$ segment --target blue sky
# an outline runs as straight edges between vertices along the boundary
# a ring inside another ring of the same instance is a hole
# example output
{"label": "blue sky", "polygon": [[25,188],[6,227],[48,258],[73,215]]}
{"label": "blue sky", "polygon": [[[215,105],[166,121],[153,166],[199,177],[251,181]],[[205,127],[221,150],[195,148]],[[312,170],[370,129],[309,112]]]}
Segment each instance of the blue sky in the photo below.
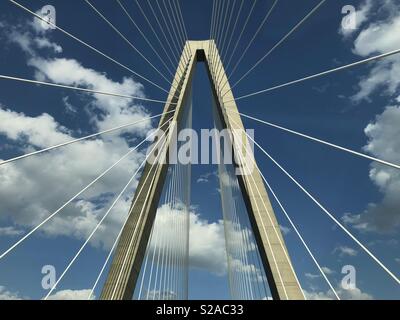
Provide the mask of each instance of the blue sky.
{"label": "blue sky", "polygon": [[[353,69],[240,101],[238,107],[241,112],[360,151],[368,144],[370,154],[400,164],[400,146],[396,138],[400,119],[399,100],[399,57],[392,57],[387,60]],[[244,120],[245,127],[255,129],[255,139],[290,172],[365,244],[398,276],[400,264],[399,246],[400,202],[397,198],[400,182],[400,173],[356,157],[319,145],[248,120]],[[371,56],[399,48],[400,38],[395,31],[400,19],[395,1],[332,1],[328,0],[308,21],[234,89],[235,97]],[[47,88],[1,80],[0,87],[0,159],[6,159],[71,135],[76,137],[127,122],[138,117],[162,112],[163,104],[115,102],[59,89]],[[0,247],[2,252],[33,226],[32,217],[42,210],[54,211],[71,194],[89,182],[143,138],[151,124],[144,124],[126,139],[113,135],[101,145],[91,144],[68,149],[57,156],[50,154],[37,159],[29,159],[1,168],[0,197]],[[1,74],[57,81],[64,84],[70,81],[67,74],[52,74],[47,61],[63,62],[85,73],[79,85],[90,86],[89,79],[95,79],[100,87],[165,101],[164,93],[57,31],[38,34],[31,25],[32,17],[7,1],[0,3]],[[131,171],[140,164],[141,154],[136,154],[97,189],[85,195],[82,202],[71,206],[60,220],[19,247],[11,254],[0,261],[0,295],[39,299],[47,293],[41,288],[41,266],[51,264],[61,271],[79,247],[93,222],[126,182],[126,169]],[[357,292],[342,294],[346,298],[400,298],[400,287],[347,236],[261,153],[256,149],[258,165],[279,196],[321,264],[331,270],[329,277],[337,288],[340,284],[342,266],[355,265],[357,272]],[[56,7],[58,25],[167,89],[169,85],[153,70],[82,1],[37,1],[20,1],[34,11],[49,3]],[[307,13],[319,2],[281,0],[232,78],[235,82]],[[58,290],[82,290],[90,288],[107,253],[111,235],[117,231],[129,200],[125,199],[96,243],[86,249],[60,284]],[[208,182],[198,183],[198,177],[217,171],[214,166],[193,166],[192,201],[201,220],[217,224],[222,216],[217,176],[208,175]],[[314,298],[326,297],[327,286],[294,233],[291,229],[285,237],[292,260],[302,286]],[[210,89],[204,66],[199,65],[193,84],[193,126],[196,130],[213,127]],[[208,270],[193,268],[190,273],[190,298],[229,298],[227,277]],[[189,38],[202,40],[209,37],[212,1],[181,1]],[[95,5],[153,62],[162,70],[162,65],[114,1],[94,1]],[[242,52],[271,4],[270,0],[261,0],[258,4],[237,52]],[[343,5],[352,4],[358,9],[360,20],[356,30],[350,34],[340,32]],[[31,44],[33,52],[22,48],[23,40],[43,37],[63,48],[61,53],[49,46],[39,48],[37,43]],[[133,1],[122,1],[146,33],[153,36]],[[273,203],[280,225],[289,226],[278,207]],[[52,117],[39,118],[44,122],[36,121],[44,112]],[[246,1],[244,12],[248,12],[251,4]],[[16,133],[28,135],[34,133],[32,138],[22,137]],[[238,21],[244,24],[245,15]]]}

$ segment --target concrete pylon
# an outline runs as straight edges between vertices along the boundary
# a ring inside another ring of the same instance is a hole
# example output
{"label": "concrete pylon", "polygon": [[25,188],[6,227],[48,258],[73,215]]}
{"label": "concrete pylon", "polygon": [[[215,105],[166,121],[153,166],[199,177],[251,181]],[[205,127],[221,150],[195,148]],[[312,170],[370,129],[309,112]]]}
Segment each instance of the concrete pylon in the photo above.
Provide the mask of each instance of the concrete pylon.
{"label": "concrete pylon", "polygon": [[[131,206],[128,221],[123,230],[112,261],[109,273],[101,294],[101,299],[112,300],[132,299],[141,268],[166,176],[169,163],[153,165],[146,164],[133,201],[136,206]],[[273,299],[286,299],[302,300],[304,297],[293,268],[277,221],[262,179],[256,167],[250,174],[238,176],[239,183],[259,250],[262,263],[266,273]],[[189,60],[182,54],[174,79],[164,111],[176,110],[160,119],[159,127],[171,120],[179,122],[183,113],[183,109],[189,96],[193,76],[197,62],[206,62],[213,95],[223,127],[240,132],[244,128],[221,61],[217,49],[213,40],[205,41],[187,41],[184,50],[192,53]],[[218,83],[226,83],[224,91],[230,91],[222,98],[213,79],[215,75],[212,70],[220,70]],[[252,154],[246,155],[246,159],[255,162]],[[243,143],[247,145],[247,137],[242,135]],[[171,145],[171,141],[167,140],[167,147]],[[145,176],[151,176],[147,181]]]}

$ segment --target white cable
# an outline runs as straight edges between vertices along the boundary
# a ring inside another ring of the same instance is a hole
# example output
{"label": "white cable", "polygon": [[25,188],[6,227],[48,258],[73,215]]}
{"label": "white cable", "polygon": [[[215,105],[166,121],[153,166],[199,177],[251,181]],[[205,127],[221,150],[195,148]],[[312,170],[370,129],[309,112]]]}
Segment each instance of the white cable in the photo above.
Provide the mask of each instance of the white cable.
{"label": "white cable", "polygon": [[[222,22],[223,18],[225,1],[223,0],[221,0],[221,6],[220,6],[218,15],[217,20],[217,24],[214,42],[215,44],[213,48],[214,48],[214,52],[212,64],[214,67],[217,58],[218,50],[218,44],[220,39],[221,27]],[[215,67],[214,69],[214,79],[215,77]]]}
{"label": "white cable", "polygon": [[[285,248],[280,235],[272,219],[270,211],[268,209],[263,197],[262,198],[261,193],[252,175],[250,175],[259,196],[262,199],[263,205],[267,213],[270,222],[274,230],[276,236],[283,251],[285,255],[287,260],[290,261],[286,248]],[[299,287],[300,288],[304,298],[306,298],[306,297],[303,290],[302,289],[298,279],[295,271],[291,263],[290,262],[290,266],[297,283]],[[241,152],[237,152],[240,158],[241,163],[248,168],[248,167],[245,161],[243,160]],[[231,119],[231,120],[236,126],[237,124],[235,121]],[[258,166],[256,164],[253,158],[253,162],[256,167]],[[285,290],[286,297],[288,298],[288,297]],[[247,134],[242,128],[243,132]],[[235,135],[234,131],[232,131],[234,135]],[[283,281],[282,285],[284,289]],[[237,140],[240,141],[240,139]]]}
{"label": "white cable", "polygon": [[[188,35],[183,14],[182,13],[181,7],[179,1],[180,0],[176,0],[177,4],[177,8],[180,18],[184,33],[186,39],[189,40]],[[189,46],[190,53],[192,54],[191,48]]]}
{"label": "white cable", "polygon": [[[176,2],[172,0],[171,2],[169,1],[168,1],[172,14],[173,20],[175,24],[177,31],[183,44],[183,52],[186,52],[186,55],[189,56],[189,60],[191,57],[191,53],[189,49],[189,46],[186,46],[186,40],[187,40],[181,26],[179,16],[175,3]],[[164,4],[165,6],[165,1]],[[172,1],[172,5],[171,3]],[[189,50],[189,54],[188,52]]]}
{"label": "white cable", "polygon": [[[400,48],[383,54],[378,55],[365,59],[349,64],[335,68],[325,71],[312,75],[299,79],[282,84],[269,88],[252,93],[245,95],[239,97],[235,99],[236,101],[239,100],[254,96],[259,94],[268,92],[295,84],[312,79],[333,73],[364,64],[374,61],[382,59],[400,53]],[[230,102],[234,101],[234,100],[230,100],[225,102]]]}
{"label": "white cable", "polygon": [[[232,20],[233,14],[237,0],[233,0],[233,3],[231,12],[230,12],[227,24],[226,32],[225,33],[222,40],[221,51],[221,62],[223,62],[224,62],[225,54],[226,53],[225,48],[225,44],[228,33],[229,28]],[[221,64],[218,71],[217,69],[217,76],[216,78],[218,83],[219,76],[222,68],[222,63]],[[233,31],[231,31],[231,33],[232,35]]]}
{"label": "white cable", "polygon": [[325,208],[321,203],[304,188],[301,184],[280,165],[277,161],[256,142],[252,137],[246,133],[249,139],[253,141],[258,148],[284,173],[319,207],[323,210],[325,214],[326,214],[355,242],[392,278],[400,285],[400,280],[367,248],[345,227]]}
{"label": "white cable", "polygon": [[9,0],[10,2],[39,19],[47,23],[58,30],[62,32],[66,35],[70,37],[92,50],[99,54],[118,65],[126,70],[142,79],[163,91],[168,94],[169,92],[157,84],[143,76],[134,71],[130,68],[114,59],[80,39],[70,33],[64,29],[56,25],[50,21],[48,21],[44,19],[39,15],[27,8],[22,5],[14,0]]}
{"label": "white cable", "polygon": [[[111,256],[117,245],[124,228],[129,218],[130,214],[130,212],[129,212],[126,217],[124,222],[117,236],[109,253],[103,265],[89,294],[87,299],[90,299],[93,295],[95,289],[106,267]],[[144,182],[141,187],[138,193],[140,195],[146,183],[148,178],[150,175],[151,170],[149,170],[149,171]],[[137,196],[134,202],[131,207],[131,209],[134,207],[137,201],[138,197]],[[155,179],[155,174],[150,184],[150,186],[152,186]]]}
{"label": "white cable", "polygon": [[[168,54],[166,49],[164,45],[160,39],[152,24],[138,1],[139,0],[135,0],[136,4],[147,23],[152,31],[154,35],[158,41],[165,55],[168,59],[173,67],[174,69],[175,67],[175,65],[171,58],[171,55],[169,54]],[[182,75],[182,70],[180,67],[179,62],[178,60],[178,65],[177,69],[181,72],[181,77]],[[176,58],[173,54],[172,55],[175,58]]]}
{"label": "white cable", "polygon": [[[174,56],[178,64],[178,69],[181,65],[181,60],[185,62],[185,57],[182,57],[180,61],[180,58],[179,60],[180,55],[179,50],[177,54],[172,47],[171,42],[167,37],[165,33],[164,29],[162,26],[159,18],[155,11],[155,10],[152,4],[151,5],[152,0],[148,0],[147,2],[157,23],[158,26],[173,56]],[[182,72],[184,73],[184,69]],[[183,63],[187,63],[187,60],[186,62]],[[135,1],[138,2],[138,0]]]}
{"label": "white cable", "polygon": [[226,82],[229,81],[234,74],[243,59],[251,46],[259,33],[269,18],[271,14],[278,2],[278,0],[275,0],[271,7],[270,8],[267,12],[258,28],[243,52],[232,70],[226,81]]}
{"label": "white cable", "polygon": [[[222,59],[222,56],[224,48],[224,44],[227,34],[229,26],[229,22],[227,23],[228,13],[230,12],[229,7],[229,0],[227,0],[227,4],[226,11],[222,25],[221,35],[221,39],[220,43],[221,45],[220,56],[221,58]],[[233,0],[235,5],[236,0]],[[233,7],[231,13],[233,13],[233,9],[234,9]],[[233,15],[229,15],[230,18]],[[217,77],[216,77],[218,80],[218,74]],[[221,60],[221,62],[223,61]],[[218,69],[217,72],[218,73]],[[229,18],[228,20],[229,21]]]}
{"label": "white cable", "polygon": [[[226,69],[227,71],[232,61],[234,55],[242,38],[242,37],[247,26],[251,16],[254,10],[257,0],[254,0],[254,1],[248,15],[237,40],[233,50],[232,51],[230,57],[226,66]],[[224,88],[225,84],[222,86],[222,90]]]}
{"label": "white cable", "polygon": [[[76,260],[87,245],[103,222],[108,216],[119,200],[128,188],[141,169],[145,164],[149,157],[151,153],[151,151],[145,158],[132,176],[122,190],[115,199],[109,208],[95,227],[72,259],[62,273],[57,279],[57,280],[51,288],[43,300],[47,300],[68,271]],[[155,145],[153,149],[154,150],[159,142],[159,141]]]}
{"label": "white cable", "polygon": [[59,208],[45,219],[38,225],[26,234],[16,242],[8,249],[0,255],[0,260],[3,258],[20,244],[24,241],[48,221],[62,210],[69,204],[85,191],[93,185],[116,166],[123,160],[136,150],[152,136],[158,131],[154,131],[154,132],[140,142],[137,146],[133,148],[129,151],[121,158],[91,182],[85,187],[72,197],[65,203]]}
{"label": "white cable", "polygon": [[162,63],[168,72],[173,78],[174,76],[174,75],[165,62],[164,59],[162,59],[159,53],[154,47],[147,37],[138,25],[137,25],[132,16],[128,11],[124,5],[122,4],[120,0],[116,0],[117,2],[128,18],[139,32],[145,40],[146,42],[156,55],[158,58]]}
{"label": "white cable", "polygon": [[9,163],[35,155],[37,155],[61,147],[81,141],[85,140],[101,135],[109,133],[115,131],[120,130],[127,127],[135,125],[139,123],[147,121],[161,116],[167,114],[174,112],[176,111],[174,110],[168,112],[145,118],[141,120],[109,129],[93,134],[88,135],[80,138],[75,139],[49,147],[39,150],[26,154],[12,158],[0,162],[0,166]]}
{"label": "white cable", "polygon": [[[187,53],[186,47],[184,42],[183,44],[183,48],[181,51],[180,40],[180,35],[176,28],[174,27],[173,20],[171,17],[171,14],[174,18],[175,17],[172,11],[171,13],[170,13],[165,2],[165,0],[162,0],[163,5],[165,9],[165,13],[168,18],[169,23],[167,27],[172,37],[173,34],[174,36],[175,44],[179,54],[185,56],[188,61],[191,59]],[[156,0],[156,2],[159,8],[161,13],[163,14],[163,12],[160,5],[159,6],[158,0]]]}
{"label": "white cable", "polygon": [[[214,35],[215,26],[216,14],[216,10],[217,8],[216,3],[217,2],[213,1],[213,5],[211,15],[210,28],[210,32],[209,37],[210,41],[213,39]],[[207,60],[208,64],[210,65],[211,59],[211,49],[212,49],[209,44],[208,53],[207,51],[208,56]],[[208,67],[210,67],[211,70],[211,66]]]}
{"label": "white cable", "polygon": [[[157,261],[156,265],[157,265],[156,273],[154,283],[154,287],[153,292],[156,292],[157,287],[159,270],[161,269],[160,274],[160,278],[162,273],[162,269],[160,265],[160,256],[163,260],[164,254],[161,256],[161,248],[163,248],[163,252],[164,251],[165,240],[160,237],[160,245],[158,248]],[[170,207],[170,203],[169,203],[171,199],[172,181],[171,177],[168,179],[170,179],[167,190],[166,191],[164,204],[168,204],[169,208]],[[151,287],[151,283],[149,280],[148,289],[149,291]],[[161,235],[165,235],[165,233],[161,232],[160,233]],[[154,301],[155,297],[153,294],[153,299]],[[172,169],[171,172],[170,177],[172,174]]]}
{"label": "white cable", "polygon": [[[181,52],[179,50],[179,45],[177,45],[176,40],[176,35],[172,33],[166,19],[162,9],[161,10],[161,6],[159,4],[158,0],[154,0],[158,8],[165,26],[167,32],[170,36],[175,50],[176,50],[177,55],[180,56],[181,54]],[[153,0],[149,0],[149,2],[151,1]],[[170,16],[168,15],[167,15],[168,17]],[[186,59],[186,56],[185,57]]]}
{"label": "white cable", "polygon": [[305,22],[324,4],[327,0],[322,0],[298,23],[280,40],[260,59],[256,62],[256,64],[249,69],[237,82],[235,82],[229,90],[223,94],[223,97],[235,87],[246,77],[262,62],[277,48],[292,34]]}
{"label": "white cable", "polygon": [[[286,297],[286,299],[289,299],[288,296],[279,267],[278,266],[274,251],[272,248],[269,237],[266,230],[266,227],[261,216],[257,201],[255,203],[257,212],[260,218],[260,219],[267,243],[270,250],[275,267],[281,284],[282,284],[282,288]],[[287,257],[287,253],[283,245],[270,215],[270,213],[264,201],[263,200],[263,204],[266,211],[271,224],[272,225],[284,253]],[[240,156],[240,160],[244,165],[244,162],[240,152],[238,152],[239,158]],[[249,187],[251,193],[254,197],[254,193],[250,183]],[[235,133],[233,129],[232,132],[235,136]],[[252,183],[255,183],[254,179]],[[231,121],[233,121],[232,118]],[[240,141],[240,139],[237,140]]]}
{"label": "white cable", "polygon": [[[133,242],[135,238],[134,235],[136,231],[137,224],[133,232],[131,239],[129,243],[128,248],[121,267],[118,274],[118,277],[116,281],[113,292],[111,296],[111,301],[114,297],[117,289],[117,286],[121,278],[122,274],[127,262],[128,255],[132,248]],[[166,139],[171,139],[170,134],[171,136],[171,127],[173,127],[176,125],[172,122],[169,127],[168,132],[168,136],[170,136]],[[166,155],[166,151],[161,154],[163,155],[163,159],[159,158],[157,159],[161,159],[161,164],[165,159]],[[143,205],[139,216],[141,216],[143,212],[144,208],[144,206]],[[146,198],[145,203],[147,200]]]}
{"label": "white cable", "polygon": [[213,80],[215,77],[215,65],[214,60],[217,44],[217,38],[219,26],[219,22],[221,15],[221,9],[223,5],[224,2],[221,0],[222,1],[217,1],[215,13],[214,23],[213,34],[212,39],[213,37],[212,45],[211,49],[210,47],[211,57],[209,63],[211,66],[210,70]]}
{"label": "white cable", "polygon": [[[182,12],[180,6],[179,0],[173,1],[175,0],[172,0],[172,4],[173,4],[175,13],[176,15],[177,21],[183,37],[183,42],[186,48],[186,42],[190,41],[189,40],[186,30],[185,21],[183,18]],[[192,55],[192,50],[190,46],[187,46],[187,51],[189,51],[189,56],[191,59]],[[172,9],[172,5],[171,6]]]}
{"label": "white cable", "polygon": [[134,46],[131,41],[128,40],[114,25],[114,24],[109,21],[89,0],[84,0],[95,12],[95,13],[103,19],[120,37],[141,57],[162,77],[167,83],[176,89],[173,84],[169,81],[167,77],[146,58],[143,53]]}
{"label": "white cable", "polygon": [[310,136],[293,130],[271,123],[242,113],[238,113],[242,116],[253,120],[267,125],[281,130],[307,139],[338,149],[373,161],[392,167],[396,169],[400,169],[400,165],[399,165],[370,156],[350,149],[332,143]]}
{"label": "white cable", "polygon": [[[0,79],[20,81],[21,82],[36,84],[48,86],[53,87],[57,87],[66,89],[70,89],[79,91],[110,96],[131,99],[136,99],[136,100],[152,102],[164,104],[170,102],[166,101],[163,101],[159,100],[151,99],[135,96],[126,95],[115,93],[107,92],[79,87],[64,85],[53,83],[47,82],[16,77],[4,75],[0,75]],[[177,104],[172,102],[169,104]]]}
{"label": "white cable", "polygon": [[290,224],[295,231],[300,240],[307,251],[323,277],[334,294],[336,296],[337,300],[341,300],[337,293],[333,286],[327,277],[325,273],[312,252],[305,241],[290,217],[285,208],[282,204],[272,188],[264,176],[259,168],[257,166],[257,169],[262,177],[265,183],[273,196],[284,213]]}
{"label": "white cable", "polygon": [[231,45],[238,23],[243,7],[245,0],[241,0],[241,3],[236,18],[231,34],[230,38],[228,42],[227,48],[223,58],[224,62],[229,51],[229,49]]}
{"label": "white cable", "polygon": [[[148,260],[150,253],[151,244],[152,244],[155,236],[156,240],[155,241],[157,246],[158,238],[158,234],[154,236],[154,232],[156,221],[155,219],[149,238],[149,241],[146,249],[145,260],[143,267],[143,271],[142,273],[140,285],[139,289],[138,296],[137,300],[141,300],[141,295],[143,287],[145,277],[147,268]],[[153,269],[151,266],[150,278],[151,278]],[[155,253],[155,249],[153,252],[153,261],[154,259]]]}
{"label": "white cable", "polygon": [[[110,251],[103,265],[89,294],[87,299],[90,300],[93,295],[95,289],[111,257],[111,256],[115,249],[117,245],[125,226],[129,218],[130,214],[130,212],[129,212],[126,217],[124,222],[121,228],[120,229],[119,233],[116,238]],[[139,194],[141,194],[145,184],[146,184],[147,180],[150,175],[151,170],[150,170],[146,177],[146,178],[138,193]],[[155,175],[154,174],[151,182],[150,185],[152,186],[155,179]],[[131,207],[131,208],[136,204],[137,200],[135,200],[135,201]]]}
{"label": "white cable", "polygon": [[[147,259],[149,254],[149,249],[150,249],[153,242],[154,231],[156,231],[156,238],[154,244],[154,248],[151,265],[150,269],[150,273],[148,281],[146,299],[149,300],[149,296],[151,285],[153,272],[154,264],[154,260],[156,253],[158,249],[160,234],[162,232],[159,232],[158,227],[159,224],[156,216],[153,221],[152,234],[150,238],[149,239],[147,250],[147,254],[146,263],[144,266],[141,284],[138,299],[140,300],[142,290],[146,272]],[[153,301],[155,296],[156,291],[154,289],[153,294]],[[152,187],[154,179],[154,177],[151,184]]]}

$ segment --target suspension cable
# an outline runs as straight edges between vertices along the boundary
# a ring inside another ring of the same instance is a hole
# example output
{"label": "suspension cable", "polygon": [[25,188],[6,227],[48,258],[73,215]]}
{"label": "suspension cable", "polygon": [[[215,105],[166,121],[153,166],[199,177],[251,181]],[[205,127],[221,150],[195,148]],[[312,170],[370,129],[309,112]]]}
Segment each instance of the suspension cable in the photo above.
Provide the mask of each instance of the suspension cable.
{"label": "suspension cable", "polygon": [[237,81],[235,82],[229,90],[223,94],[223,97],[235,87],[245,78],[261,63],[277,48],[304,23],[327,1],[328,0],[321,0],[304,18],[300,21],[280,40],[261,58]]}
{"label": "suspension cable", "polygon": [[111,57],[84,41],[75,36],[64,29],[56,25],[50,21],[45,20],[41,16],[14,0],[8,0],[12,3],[18,7],[31,14],[42,21],[43,21],[50,25],[54,28],[60,31],[66,35],[77,41],[88,48],[97,53],[116,64],[133,74],[145,81],[151,84],[166,93],[170,93],[168,91],[152,81],[141,75],[136,72],[130,68]]}
{"label": "suspension cable", "polygon": [[26,154],[5,160],[0,162],[0,166],[5,164],[36,155],[61,147],[81,141],[89,139],[94,137],[112,132],[147,121],[176,111],[174,110],[167,112],[150,117],[145,118],[141,120],[126,124],[109,129],[99,132],[92,134],[79,138],[68,141],[52,146],[42,149]]}

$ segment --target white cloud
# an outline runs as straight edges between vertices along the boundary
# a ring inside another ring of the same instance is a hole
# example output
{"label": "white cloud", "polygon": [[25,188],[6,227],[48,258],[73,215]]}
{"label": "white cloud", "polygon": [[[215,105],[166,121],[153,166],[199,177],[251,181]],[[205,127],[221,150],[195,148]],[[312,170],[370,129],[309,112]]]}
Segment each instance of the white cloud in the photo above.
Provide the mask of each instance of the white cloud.
{"label": "white cloud", "polygon": [[339,246],[334,249],[334,253],[338,252],[340,257],[348,256],[353,257],[357,255],[358,253],[355,249],[345,246]]}
{"label": "white cloud", "polygon": [[328,267],[324,266],[321,267],[321,268],[326,275],[330,275],[335,273],[336,272]]}
{"label": "white cloud", "polygon": [[78,111],[77,108],[70,103],[69,98],[68,96],[64,96],[62,100],[65,106],[65,112],[70,115],[76,115]]}
{"label": "white cloud", "polygon": [[[91,291],[90,289],[74,290],[66,289],[68,290],[62,290],[55,293],[51,295],[46,299],[48,300],[88,300],[88,297]],[[92,300],[96,297],[91,296],[91,300]]]}
{"label": "white cloud", "polygon": [[[225,239],[224,222],[220,220],[217,222],[210,222],[204,219],[192,209],[190,213],[189,261],[190,267],[199,269],[206,270],[216,275],[222,276],[226,274],[228,265]],[[155,229],[154,233],[158,235],[150,243],[150,255],[153,252],[166,252],[162,249],[169,243],[174,243],[174,250],[179,250],[184,242],[184,239],[176,239],[175,225],[186,218],[183,209],[179,207],[171,208],[169,204],[165,204],[158,209],[155,222]],[[230,260],[232,271],[249,272],[255,281],[265,280],[262,271],[256,266],[249,262],[245,263],[239,259],[231,253]],[[241,228],[233,223],[226,222],[225,224],[230,233],[229,240],[232,247],[242,246],[243,237],[250,237],[250,230]],[[246,252],[252,252],[255,248],[255,244],[250,241],[249,246],[245,248]]]}
{"label": "white cloud", "polygon": [[61,46],[55,43],[50,42],[49,40],[43,37],[36,37],[38,38],[34,38],[34,42],[36,43],[37,47],[41,49],[48,48],[53,50],[55,54],[56,53],[62,53],[63,50]]}
{"label": "white cloud", "polygon": [[[399,13],[400,5],[394,1],[389,0],[375,1],[368,0],[362,5],[363,11],[372,13],[370,18],[366,19],[367,15],[361,15],[361,19],[364,23],[364,27],[354,39],[354,44],[353,53],[362,57],[366,57],[375,54],[382,54],[400,48],[400,34],[398,31],[400,27],[400,15]],[[352,98],[354,102],[359,102],[370,97],[378,89],[386,90],[381,93],[390,96],[395,94],[400,84],[400,57],[397,55],[379,61],[373,64],[367,76],[363,77],[359,83],[359,90]]]}
{"label": "white cloud", "polygon": [[[362,77],[358,84],[358,89],[351,99],[358,104],[364,100],[371,100],[373,96],[378,93],[388,100],[387,105],[383,112],[373,121],[366,126],[365,133],[368,138],[368,144],[363,148],[367,152],[378,158],[400,164],[400,141],[394,137],[399,137],[400,106],[397,104],[400,100],[400,56],[396,55],[381,60],[372,64],[366,76]],[[395,231],[400,225],[400,199],[398,195],[400,191],[400,171],[372,162],[369,176],[371,180],[379,189],[383,196],[380,202],[369,203],[363,211],[358,213],[346,213],[342,218],[344,222],[361,231],[371,231],[385,233]],[[380,54],[400,48],[400,2],[390,0],[372,1],[368,0],[363,3],[363,7],[368,8],[368,19],[364,20],[363,27],[354,39],[353,53],[362,57],[366,57],[375,54]]]}
{"label": "white cloud", "polygon": [[217,172],[211,172],[204,174],[200,175],[198,179],[195,181],[198,183],[207,183],[209,182],[211,177],[217,175]]}
{"label": "white cloud", "polygon": [[[372,300],[373,296],[367,293],[363,292],[358,288],[345,290],[346,289],[338,288],[340,289],[335,289],[336,292],[342,300]],[[326,292],[322,291],[314,290],[310,291],[304,290],[304,292],[308,300],[336,300],[336,298],[332,291],[330,290]]]}
{"label": "white cloud", "polygon": [[[305,273],[305,276],[311,280],[317,279],[322,277],[322,274],[318,273],[319,274]],[[325,275],[331,275],[335,273],[336,272],[327,267],[323,266],[321,268]]]}
{"label": "white cloud", "polygon": [[291,229],[288,227],[281,225],[279,226],[281,231],[283,234],[283,235],[287,235],[288,234],[291,232]]}
{"label": "white cloud", "polygon": [[[398,195],[400,194],[400,172],[396,169],[374,163],[371,167],[369,176],[371,180],[379,189],[383,195],[383,199],[378,203],[370,203],[363,212],[356,214],[352,214],[348,213],[342,218],[344,222],[351,225],[361,231],[373,231],[383,233],[392,232],[400,226],[400,199]],[[377,116],[374,122],[372,122],[366,127],[365,132],[369,139],[367,144],[364,148],[367,152],[379,158],[396,163],[400,163],[400,140],[393,138],[400,136],[400,106],[390,106],[385,109],[383,113]]]}
{"label": "white cloud", "polygon": [[146,291],[146,293],[142,295],[141,299],[154,300],[175,300],[177,299],[177,295],[176,292],[170,291],[165,291],[153,290],[149,290],[151,291]]}
{"label": "white cloud", "polygon": [[380,89],[380,94],[388,97],[389,98],[397,93],[400,83],[400,58],[397,56],[387,58],[387,59],[376,64],[369,72],[367,76],[363,77],[359,84],[359,89],[357,93],[352,96],[352,100],[357,103],[363,100],[370,100],[371,95],[376,92]]}
{"label": "white cloud", "polygon": [[321,276],[322,275],[318,274],[305,273],[305,275],[307,278],[312,280],[320,278]]}
{"label": "white cloud", "polygon": [[[211,223],[204,219],[194,212],[190,212],[190,226],[189,249],[189,259],[191,267],[206,270],[218,275],[224,275],[227,270],[227,257],[225,247],[224,226],[222,221],[214,222]],[[155,250],[161,250],[163,252],[162,248],[168,243],[174,243],[177,247],[176,249],[184,243],[183,239],[176,241],[175,225],[178,221],[182,221],[185,217],[184,212],[179,208],[173,208],[166,204],[158,208],[155,224],[155,228],[158,239],[154,238],[150,244],[151,252]]]}
{"label": "white cloud", "polygon": [[19,295],[18,293],[12,292],[6,289],[8,288],[5,287],[0,285],[0,300],[20,300],[22,299]]}
{"label": "white cloud", "polygon": [[400,258],[396,258],[395,261],[400,264]]}
{"label": "white cloud", "polygon": [[22,142],[39,147],[44,147],[54,145],[66,141],[71,138],[66,128],[61,126],[49,115],[45,113],[36,117],[29,117],[22,113],[18,113],[8,109],[6,109],[0,105],[0,133],[4,135],[9,139]]}
{"label": "white cloud", "polygon": [[24,232],[22,230],[18,229],[14,228],[16,227],[8,226],[10,227],[0,227],[0,236],[8,236],[12,237],[15,236],[20,235]]}
{"label": "white cloud", "polygon": [[[51,59],[33,58],[29,60],[29,65],[34,67],[37,71],[35,77],[38,79],[45,79],[51,82],[66,85],[86,87],[98,91],[103,91],[135,96],[143,97],[143,87],[132,79],[124,77],[121,82],[117,82],[113,81],[106,76],[92,69],[86,68],[77,61],[73,59],[59,58]],[[133,105],[131,100],[121,98],[95,94],[91,95],[94,99],[92,105],[95,109],[91,113],[92,120],[97,126],[99,130],[104,130],[113,127],[140,120],[149,115],[142,107]],[[130,131],[137,132],[143,132],[144,129],[149,129],[149,122],[144,122],[135,127],[129,128]]]}
{"label": "white cloud", "polygon": [[398,49],[400,46],[400,36],[398,32],[400,25],[400,16],[395,16],[387,20],[369,24],[367,28],[361,31],[354,43],[354,47],[353,52],[358,55],[365,57],[372,54],[377,54],[387,52]]}
{"label": "white cloud", "polygon": [[[30,229],[39,223],[130,150],[131,144],[135,143],[138,136],[143,137],[151,128],[151,121],[144,121],[140,124],[120,132],[102,136],[92,140],[84,141],[43,154],[3,166],[0,170],[0,204],[0,221],[11,221],[12,225],[7,227],[19,229]],[[84,66],[77,60],[64,57],[53,57],[62,53],[62,47],[51,41],[48,33],[31,27],[37,24],[31,23],[29,28],[19,25],[12,27],[6,26],[6,31],[10,31],[9,40],[20,47],[27,54],[27,64],[32,67],[37,78],[64,84],[77,85],[97,90],[117,92],[129,95],[143,96],[143,86],[130,78],[124,78],[119,81],[115,81],[102,72]],[[137,151],[118,165],[112,171],[40,229],[44,235],[53,237],[62,235],[84,240],[101,218],[115,194],[119,192],[144,158],[144,153]],[[0,104],[0,134],[13,144],[16,154],[25,153],[74,139],[75,132],[61,125],[50,115],[46,113],[36,116],[15,112]],[[145,108],[130,99],[113,98],[90,94],[80,94],[75,97],[84,98],[85,105],[89,101],[90,107],[85,110],[90,118],[85,131],[97,131],[143,119],[149,115]],[[128,211],[133,191],[131,187],[126,195],[120,200],[114,210],[96,234],[91,243],[97,246],[110,247]],[[68,96],[64,96],[59,103],[69,104]],[[120,135],[124,132],[130,132],[129,141]],[[137,184],[134,180],[132,187]]]}
{"label": "white cloud", "polygon": [[[96,140],[80,142],[58,150],[30,158],[23,161],[8,164],[0,169],[0,187],[3,191],[0,195],[2,206],[0,213],[0,218],[12,219],[14,224],[27,228],[35,226],[69,199],[107,168],[128,152],[129,147],[125,140],[114,136],[110,141]],[[104,214],[104,210],[112,195],[120,191],[128,179],[126,172],[133,173],[143,158],[142,154],[133,152],[132,156],[123,161],[95,185],[73,203],[67,207],[45,225],[42,230],[48,235],[66,235],[82,239],[88,235]],[[30,151],[34,147],[46,147],[50,145],[71,139],[51,116],[45,115],[37,117],[31,117],[2,109],[0,109],[0,133],[4,134],[23,150]],[[113,212],[105,222],[105,226],[98,231],[104,238],[99,242],[108,247],[112,243],[112,239],[118,231],[124,217],[128,211],[130,197],[121,199]]]}
{"label": "white cloud", "polygon": [[[26,26],[7,27],[6,30],[9,41],[18,45],[28,56],[27,64],[34,69],[34,77],[38,80],[51,82],[64,85],[79,86],[99,91],[111,92],[131,96],[145,97],[144,92],[144,87],[140,83],[129,77],[124,77],[120,82],[110,79],[105,73],[83,66],[80,62],[75,59],[63,57],[52,57],[52,54],[58,54],[62,53],[62,47],[48,38],[50,32],[43,32],[41,28],[37,28],[37,23],[32,23],[30,29],[26,29]],[[79,95],[91,98],[90,122],[95,125],[100,130],[104,130],[113,127],[140,120],[149,115],[145,108],[132,99],[128,99],[97,94],[81,94]],[[135,127],[127,129],[131,132],[142,134],[150,128],[150,122],[143,122]],[[47,55],[40,54],[44,48]]]}

